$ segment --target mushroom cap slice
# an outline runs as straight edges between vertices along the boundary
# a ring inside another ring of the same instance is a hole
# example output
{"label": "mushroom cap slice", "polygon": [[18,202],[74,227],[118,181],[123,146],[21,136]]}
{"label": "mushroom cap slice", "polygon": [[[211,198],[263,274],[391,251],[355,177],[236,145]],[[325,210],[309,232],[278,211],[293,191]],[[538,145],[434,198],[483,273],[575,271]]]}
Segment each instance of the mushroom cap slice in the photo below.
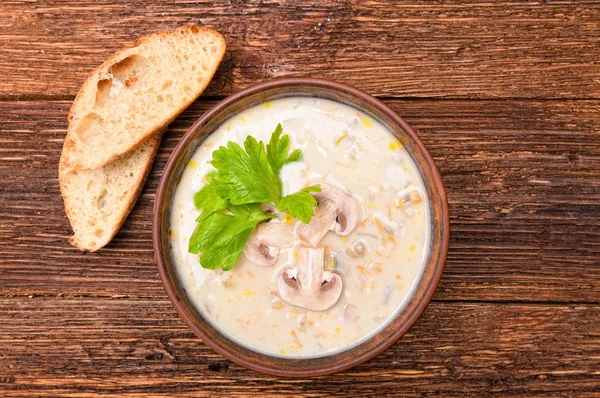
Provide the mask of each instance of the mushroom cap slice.
{"label": "mushroom cap slice", "polygon": [[270,266],[276,263],[280,248],[293,245],[294,238],[291,226],[274,220],[260,222],[251,234],[243,250],[245,257],[251,262],[260,266]]}
{"label": "mushroom cap slice", "polygon": [[295,267],[284,270],[279,277],[277,285],[279,293],[282,299],[290,304],[314,311],[323,311],[333,306],[339,300],[343,286],[342,280],[339,275],[323,270],[324,259],[324,248],[299,247],[298,251],[298,261]]}
{"label": "mushroom cap slice", "polygon": [[299,220],[296,224],[294,231],[295,235],[311,245],[311,246],[316,247],[326,233],[334,228],[336,224],[337,208],[333,202],[324,201],[315,208],[315,214],[307,225]]}
{"label": "mushroom cap slice", "polygon": [[338,235],[345,236],[351,233],[357,227],[359,216],[359,210],[354,198],[342,190],[326,184],[321,184],[321,191],[313,193],[313,195],[319,204],[326,201],[334,203],[337,208],[335,231]]}
{"label": "mushroom cap slice", "polygon": [[351,233],[356,227],[359,217],[359,209],[354,199],[348,194],[342,190],[326,184],[321,184],[321,191],[312,193],[318,203],[314,216],[308,224],[298,222],[294,231],[297,236],[314,247],[316,247],[329,230],[334,230],[338,235],[345,236]]}

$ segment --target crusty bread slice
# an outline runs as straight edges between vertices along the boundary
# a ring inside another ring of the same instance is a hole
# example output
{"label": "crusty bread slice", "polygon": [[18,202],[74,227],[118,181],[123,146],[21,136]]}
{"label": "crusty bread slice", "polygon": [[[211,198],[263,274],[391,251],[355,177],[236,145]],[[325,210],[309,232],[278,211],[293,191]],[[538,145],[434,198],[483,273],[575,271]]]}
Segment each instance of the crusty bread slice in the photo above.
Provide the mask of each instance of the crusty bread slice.
{"label": "crusty bread slice", "polygon": [[188,25],[170,32],[158,33],[138,39],[133,46],[117,52],[89,76],[74,101],[69,117],[69,126],[59,166],[59,181],[67,215],[75,234],[70,240],[72,244],[83,250],[95,251],[107,244],[117,232],[136,202],[160,144],[162,133],[176,116],[201,94],[210,81],[222,59],[226,44],[220,34],[209,29]]}
{"label": "crusty bread slice", "polygon": [[69,241],[75,246],[83,250],[95,251],[104,246],[113,238],[123,223],[136,202],[151,168],[156,153],[159,147],[162,134],[158,133],[148,140],[122,157],[93,170],[82,170],[68,169],[61,167],[59,173],[60,186],[67,214],[75,235]]}
{"label": "crusty bread slice", "polygon": [[139,146],[157,131],[165,127],[201,94],[212,78],[223,57],[226,45],[223,36],[212,30],[194,25],[187,25],[171,31],[151,34],[136,40],[132,47],[118,51],[91,74],[83,85],[74,102],[69,117],[69,126],[61,160],[63,168],[85,170],[98,168]]}

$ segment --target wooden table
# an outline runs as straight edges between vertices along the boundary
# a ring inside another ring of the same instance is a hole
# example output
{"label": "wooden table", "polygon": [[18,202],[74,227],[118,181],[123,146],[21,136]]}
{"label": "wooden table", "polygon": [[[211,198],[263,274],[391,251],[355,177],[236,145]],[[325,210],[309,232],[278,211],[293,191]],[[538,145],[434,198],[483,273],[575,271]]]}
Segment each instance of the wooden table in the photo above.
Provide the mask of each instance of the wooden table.
{"label": "wooden table", "polygon": [[[195,2],[33,1],[4,0],[0,4],[0,245],[0,396],[89,396],[97,394],[121,396],[226,396],[258,394],[380,396],[403,395],[463,396],[507,395],[600,396],[600,2],[587,2],[420,2],[218,1]],[[341,374],[310,380],[285,380],[249,371],[216,355],[191,333],[169,303],[157,274],[151,243],[151,212],[154,195],[165,161],[188,126],[218,100],[252,84],[281,76],[308,76],[332,79],[353,85],[381,98],[415,127],[436,160],[448,192],[452,233],[446,270],[432,302],[414,327],[396,344],[374,360]],[[206,25],[223,32],[229,47],[223,63],[206,93],[171,124],[139,203],[114,241],[96,254],[81,253],[66,242],[71,231],[58,193],[57,168],[71,102],[88,73],[112,53],[140,35],[192,22]]]}

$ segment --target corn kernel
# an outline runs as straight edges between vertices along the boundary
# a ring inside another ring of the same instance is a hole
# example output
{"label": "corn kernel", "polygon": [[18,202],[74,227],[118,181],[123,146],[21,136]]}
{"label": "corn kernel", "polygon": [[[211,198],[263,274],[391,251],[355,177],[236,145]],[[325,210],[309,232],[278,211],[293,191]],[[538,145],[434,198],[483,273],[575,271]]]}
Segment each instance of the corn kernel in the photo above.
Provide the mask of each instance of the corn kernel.
{"label": "corn kernel", "polygon": [[400,148],[401,146],[401,144],[397,141],[393,141],[395,142],[390,143],[389,148],[389,150],[393,150],[392,151]]}
{"label": "corn kernel", "polygon": [[285,215],[287,216],[284,216],[284,220],[285,224],[291,224],[293,221],[293,217],[289,215]]}
{"label": "corn kernel", "polygon": [[340,333],[341,332],[341,328],[340,327],[336,327],[335,330],[336,333]]}
{"label": "corn kernel", "polygon": [[192,158],[188,164],[189,167],[192,168],[196,167],[196,163]]}
{"label": "corn kernel", "polygon": [[361,116],[361,121],[364,126],[368,128],[372,127],[373,123],[371,119],[365,116]]}

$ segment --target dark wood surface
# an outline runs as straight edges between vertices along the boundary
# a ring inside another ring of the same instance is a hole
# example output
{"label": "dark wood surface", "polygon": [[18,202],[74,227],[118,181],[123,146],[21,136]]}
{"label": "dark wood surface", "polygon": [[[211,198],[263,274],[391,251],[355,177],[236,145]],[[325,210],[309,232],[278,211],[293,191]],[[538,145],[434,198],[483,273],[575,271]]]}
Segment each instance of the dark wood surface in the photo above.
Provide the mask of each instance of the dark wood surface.
{"label": "dark wood surface", "polygon": [[228,50],[221,71],[207,95],[227,95],[256,82],[279,76],[308,76],[330,78],[362,88],[373,94],[398,97],[557,98],[600,98],[600,83],[597,63],[600,50],[600,4],[586,1],[521,1],[511,2],[467,1],[433,2],[428,0],[412,1],[254,1],[238,0],[119,2],[113,0],[49,1],[4,0],[0,6],[0,25],[3,29],[0,56],[0,76],[7,77],[0,82],[0,91],[3,95],[34,97],[41,94],[73,96],[89,72],[113,52],[140,35],[192,22],[211,26],[226,35]]}
{"label": "dark wood surface", "polygon": [[[3,1],[0,9],[0,396],[185,396],[310,395],[382,396],[386,395],[481,396],[492,395],[599,396],[600,385],[600,3],[588,2],[394,2],[185,2],[121,3],[102,0],[91,2],[48,1],[44,2]],[[381,98],[415,127],[436,160],[448,192],[451,220],[451,241],[446,269],[432,303],[407,335],[380,356],[348,372],[312,380],[285,380],[259,374],[227,362],[194,337],[169,304],[157,274],[151,246],[151,213],[156,186],[167,157],[188,126],[219,99],[253,83],[283,75],[324,77],[352,84]],[[139,35],[189,22],[203,23],[224,32],[229,48],[223,64],[204,97],[198,100],[170,126],[141,199],[116,239],[98,254],[81,253],[65,241],[71,233],[58,190],[57,167],[71,101],[89,71],[116,49],[131,42]]]}

